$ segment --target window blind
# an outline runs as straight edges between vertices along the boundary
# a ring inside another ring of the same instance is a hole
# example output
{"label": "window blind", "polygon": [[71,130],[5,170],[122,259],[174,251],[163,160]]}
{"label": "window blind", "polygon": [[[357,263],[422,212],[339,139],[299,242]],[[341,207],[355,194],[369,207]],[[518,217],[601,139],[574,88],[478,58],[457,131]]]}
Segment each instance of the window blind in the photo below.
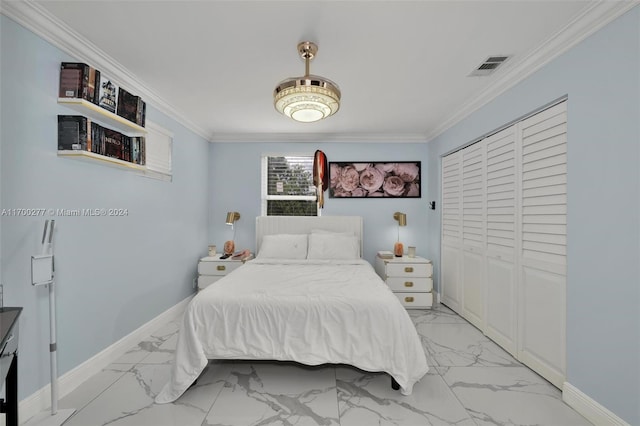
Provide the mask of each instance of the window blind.
{"label": "window blind", "polygon": [[309,155],[290,156],[286,155],[274,156],[263,156],[263,215],[317,216],[317,207],[315,189],[313,182],[313,156]]}

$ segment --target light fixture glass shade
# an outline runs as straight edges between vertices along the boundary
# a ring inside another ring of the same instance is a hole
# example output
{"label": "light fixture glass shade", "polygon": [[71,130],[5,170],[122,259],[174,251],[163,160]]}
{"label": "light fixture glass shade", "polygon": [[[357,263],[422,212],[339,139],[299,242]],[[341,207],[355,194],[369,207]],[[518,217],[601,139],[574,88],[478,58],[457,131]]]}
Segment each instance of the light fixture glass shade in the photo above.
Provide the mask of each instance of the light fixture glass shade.
{"label": "light fixture glass shade", "polygon": [[274,107],[281,113],[299,122],[314,122],[328,117],[334,114],[339,110],[341,93],[337,84],[326,78],[309,74],[309,61],[315,57],[318,49],[313,42],[300,42],[298,46],[298,52],[305,61],[305,76],[288,78],[279,83],[274,91]]}
{"label": "light fixture glass shade", "polygon": [[239,220],[240,218],[240,214],[237,212],[228,212],[226,218],[226,224],[229,225],[233,225],[235,221]]}
{"label": "light fixture glass shade", "polygon": [[274,92],[274,104],[276,109],[281,113],[299,122],[314,122],[328,117],[336,113],[340,106],[340,92],[336,84],[328,80],[321,77],[309,75],[304,77],[291,78],[283,81],[276,88]]}

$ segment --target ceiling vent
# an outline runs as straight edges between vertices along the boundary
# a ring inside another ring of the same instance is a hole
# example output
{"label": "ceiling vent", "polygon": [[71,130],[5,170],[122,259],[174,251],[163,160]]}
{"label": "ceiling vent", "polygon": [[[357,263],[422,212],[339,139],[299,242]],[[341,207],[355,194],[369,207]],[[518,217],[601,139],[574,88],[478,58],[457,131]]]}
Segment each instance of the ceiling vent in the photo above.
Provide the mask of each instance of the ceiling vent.
{"label": "ceiling vent", "polygon": [[473,71],[468,76],[487,76],[491,74],[500,66],[511,57],[508,56],[490,56],[484,61]]}

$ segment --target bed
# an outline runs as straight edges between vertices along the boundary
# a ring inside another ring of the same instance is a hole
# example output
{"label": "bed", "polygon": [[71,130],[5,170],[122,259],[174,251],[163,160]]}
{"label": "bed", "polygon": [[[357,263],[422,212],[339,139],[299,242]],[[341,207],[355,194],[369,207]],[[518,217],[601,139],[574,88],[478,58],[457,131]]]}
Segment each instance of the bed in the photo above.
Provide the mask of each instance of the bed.
{"label": "bed", "polygon": [[367,261],[362,259],[362,217],[326,216],[322,217],[257,217],[256,222],[256,257],[196,295],[185,310],[169,381],[155,398],[156,403],[174,402],[198,378],[210,359],[268,360],[291,361],[309,365],[334,364],[348,364],[367,371],[388,373],[404,395],[411,394],[413,386],[428,370],[425,354],[414,326],[406,311]]}

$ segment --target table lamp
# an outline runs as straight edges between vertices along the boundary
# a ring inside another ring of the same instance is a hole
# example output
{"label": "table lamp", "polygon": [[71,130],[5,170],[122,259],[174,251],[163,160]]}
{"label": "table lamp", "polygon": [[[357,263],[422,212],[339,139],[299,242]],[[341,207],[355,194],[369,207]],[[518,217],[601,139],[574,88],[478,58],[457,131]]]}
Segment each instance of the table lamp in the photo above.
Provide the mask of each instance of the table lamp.
{"label": "table lamp", "polygon": [[233,230],[233,235],[232,239],[225,242],[223,250],[225,255],[232,255],[235,249],[235,230],[234,223],[241,218],[239,212],[228,212],[226,218],[226,224],[231,226]]}
{"label": "table lamp", "polygon": [[400,227],[406,226],[406,214],[401,212],[395,212],[393,216],[398,223],[398,236],[397,241],[394,245],[394,255],[397,257],[402,257],[404,252],[403,245],[400,241]]}

